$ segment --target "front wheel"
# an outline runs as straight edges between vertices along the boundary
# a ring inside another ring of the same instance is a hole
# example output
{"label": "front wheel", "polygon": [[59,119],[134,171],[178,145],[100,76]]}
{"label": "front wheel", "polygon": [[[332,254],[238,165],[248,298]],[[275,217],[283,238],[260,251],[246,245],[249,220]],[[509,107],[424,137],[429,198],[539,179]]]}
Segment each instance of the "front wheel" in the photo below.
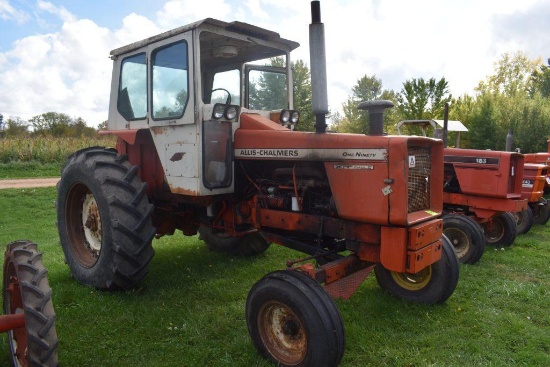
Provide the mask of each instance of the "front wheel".
{"label": "front wheel", "polygon": [[458,283],[459,275],[459,261],[454,249],[449,240],[443,234],[442,241],[442,254],[441,259],[415,274],[390,271],[379,264],[375,267],[375,276],[380,287],[395,296],[405,300],[418,302],[428,304],[434,304],[441,303],[447,300],[454,291]]}
{"label": "front wheel", "polygon": [[516,221],[512,214],[507,212],[505,212],[500,215],[492,218],[486,223],[484,223],[484,229],[486,240],[488,244],[500,247],[508,247],[514,242],[517,235],[517,226]]}
{"label": "front wheel", "polygon": [[57,221],[60,240],[67,264],[76,280],[84,284],[107,289],[127,289],[134,286],[145,277],[148,271],[148,265],[154,254],[151,243],[156,232],[151,223],[152,206],[148,201],[146,193],[146,184],[142,182],[138,174],[138,167],[130,164],[125,156],[118,155],[114,150],[95,147],[79,151],[69,157],[68,162],[62,171],[61,179],[58,184]]}
{"label": "front wheel", "polygon": [[528,207],[520,212],[515,213],[512,215],[516,218],[517,232],[519,234],[525,234],[531,229],[534,222],[534,217],[532,209],[528,206]]}
{"label": "front wheel", "polygon": [[58,366],[58,358],[57,353],[58,341],[55,326],[55,315],[51,298],[52,292],[47,279],[47,271],[42,262],[42,255],[37,249],[37,245],[28,241],[16,241],[8,244],[4,261],[3,284],[4,314],[9,315],[24,314],[25,326],[20,328],[8,331],[8,336],[12,365],[17,367],[22,366]]}
{"label": "front wheel", "polygon": [[461,214],[448,214],[443,217],[443,229],[445,234],[453,246],[457,254],[460,263],[473,264],[479,260],[483,254],[485,245],[485,238],[481,228],[478,223],[466,216]]}
{"label": "front wheel", "polygon": [[246,316],[249,333],[255,346],[261,354],[279,366],[337,366],[344,354],[345,340],[342,318],[334,302],[322,287],[314,280],[308,276],[296,270],[274,271],[265,276],[253,286],[249,293],[246,303]]}
{"label": "front wheel", "polygon": [[534,210],[533,211],[533,219],[535,224],[539,225],[543,225],[547,223],[550,218],[550,211],[549,204],[550,206],[550,201],[547,201],[545,204],[541,205],[537,204],[533,206]]}

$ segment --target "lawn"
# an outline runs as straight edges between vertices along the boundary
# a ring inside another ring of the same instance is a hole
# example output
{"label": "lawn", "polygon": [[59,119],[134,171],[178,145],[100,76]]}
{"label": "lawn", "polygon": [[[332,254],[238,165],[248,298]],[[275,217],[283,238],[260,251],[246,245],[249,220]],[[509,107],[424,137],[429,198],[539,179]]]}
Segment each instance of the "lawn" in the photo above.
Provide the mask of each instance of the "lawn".
{"label": "lawn", "polygon": [[[57,234],[55,212],[56,188],[0,190],[0,243],[6,244],[16,239],[29,239],[38,243],[48,269],[57,319],[57,326],[60,366],[270,366],[257,353],[249,340],[243,311],[248,291],[255,282],[268,272],[284,268],[286,260],[301,257],[297,252],[273,245],[261,256],[250,258],[229,257],[210,252],[198,237],[186,237],[179,233],[154,241],[155,256],[150,265],[150,272],[139,288],[124,292],[106,292],[83,286],[73,280],[64,261]],[[419,305],[394,298],[379,288],[374,277],[369,277],[349,301],[337,300],[346,331],[346,349],[341,366],[550,366],[550,314],[547,309],[550,298],[550,225],[536,226],[527,234],[520,235],[511,247],[504,249],[488,247],[480,262],[474,265],[462,265],[459,285],[447,302],[436,306]],[[7,337],[1,335],[0,365],[8,365]]]}

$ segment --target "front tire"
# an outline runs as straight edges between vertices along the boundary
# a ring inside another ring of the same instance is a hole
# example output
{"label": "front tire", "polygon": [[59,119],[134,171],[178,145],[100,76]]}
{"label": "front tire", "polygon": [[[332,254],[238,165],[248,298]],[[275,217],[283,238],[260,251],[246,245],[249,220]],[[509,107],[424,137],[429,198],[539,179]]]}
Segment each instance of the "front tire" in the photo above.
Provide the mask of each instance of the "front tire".
{"label": "front tire", "polygon": [[533,212],[529,206],[528,207],[520,212],[513,214],[516,220],[517,229],[517,233],[520,234],[524,234],[528,232],[532,227],[534,220]]}
{"label": "front tire", "polygon": [[4,311],[6,315],[24,314],[25,323],[24,327],[8,331],[8,341],[10,347],[12,366],[58,366],[58,357],[57,353],[58,341],[55,326],[56,318],[51,297],[52,293],[47,277],[47,271],[42,262],[42,255],[37,249],[37,245],[28,241],[16,241],[9,244],[5,254],[3,278],[3,287]]}
{"label": "front tire", "polygon": [[335,366],[339,364],[343,355],[345,347],[345,338],[342,318],[334,302],[322,287],[314,280],[308,276],[296,270],[274,271],[265,276],[253,286],[249,293],[246,304],[246,316],[249,333],[256,348],[265,357],[269,359],[279,366]]}
{"label": "front tire", "polygon": [[380,287],[395,296],[405,300],[428,304],[434,304],[441,303],[447,300],[454,291],[458,283],[459,275],[459,263],[458,258],[452,245],[445,235],[442,236],[442,255],[440,260],[434,263],[415,274],[394,272],[386,269],[380,264],[377,264],[375,268],[375,276]]}
{"label": "front tire", "polygon": [[83,284],[106,289],[127,289],[133,287],[144,278],[148,271],[148,265],[154,254],[151,243],[156,231],[151,222],[152,205],[147,201],[146,186],[138,175],[138,167],[130,164],[125,156],[118,155],[114,150],[95,147],[79,151],[69,157],[68,162],[62,171],[62,177],[58,184],[57,215],[57,222],[61,245],[64,252],[66,261],[75,279]]}
{"label": "front tire", "polygon": [[199,239],[204,241],[208,248],[212,251],[226,253],[231,255],[248,256],[253,256],[265,252],[270,245],[259,232],[250,234],[240,237],[235,237],[230,235],[214,233],[212,227],[201,226],[198,231],[199,233]]}
{"label": "front tire", "polygon": [[514,242],[517,235],[517,227],[516,222],[512,214],[505,212],[500,215],[492,218],[489,223],[484,223],[484,229],[486,240],[488,244],[500,247],[508,247]]}
{"label": "front tire", "polygon": [[485,238],[481,229],[478,223],[466,216],[461,214],[448,214],[443,217],[443,225],[444,233],[450,241],[456,252],[460,263],[473,264],[479,260],[483,254],[485,245]]}
{"label": "front tire", "polygon": [[550,206],[550,201],[548,201],[543,205],[535,204],[534,206],[533,215],[533,219],[535,224],[539,225],[543,225],[547,223],[550,218],[550,211],[549,204]]}

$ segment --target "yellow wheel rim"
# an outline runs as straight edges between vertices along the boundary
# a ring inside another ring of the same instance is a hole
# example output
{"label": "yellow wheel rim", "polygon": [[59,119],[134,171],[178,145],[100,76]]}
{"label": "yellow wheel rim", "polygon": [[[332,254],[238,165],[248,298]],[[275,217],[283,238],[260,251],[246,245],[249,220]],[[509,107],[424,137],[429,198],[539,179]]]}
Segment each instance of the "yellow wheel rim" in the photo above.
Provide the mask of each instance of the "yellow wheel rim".
{"label": "yellow wheel rim", "polygon": [[432,275],[432,269],[431,265],[418,272],[414,274],[407,273],[391,272],[392,277],[396,283],[398,285],[402,288],[411,291],[417,291],[422,289],[428,285],[431,279]]}

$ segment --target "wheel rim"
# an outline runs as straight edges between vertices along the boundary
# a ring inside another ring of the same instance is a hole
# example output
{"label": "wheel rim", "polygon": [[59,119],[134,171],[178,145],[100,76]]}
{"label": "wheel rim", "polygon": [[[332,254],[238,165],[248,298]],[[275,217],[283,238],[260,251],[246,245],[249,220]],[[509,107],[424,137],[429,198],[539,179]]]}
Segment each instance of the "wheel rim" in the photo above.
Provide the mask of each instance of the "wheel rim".
{"label": "wheel rim", "polygon": [[444,230],[444,234],[448,237],[456,252],[458,257],[460,258],[466,255],[470,249],[471,245],[471,241],[468,235],[464,231],[457,228],[449,228]]}
{"label": "wheel rim", "polygon": [[276,360],[282,362],[287,365],[296,365],[303,361],[307,352],[307,336],[304,328],[300,320],[290,308],[281,302],[271,301],[263,305],[258,315],[258,325],[261,338],[269,353],[273,355]]}
{"label": "wheel rim", "polygon": [[485,230],[485,234],[486,238],[489,243],[494,243],[502,239],[505,231],[503,223],[498,219],[497,218],[493,218],[486,226]]}
{"label": "wheel rim", "polygon": [[419,272],[414,274],[407,273],[391,272],[392,277],[397,284],[402,288],[411,291],[417,291],[426,287],[429,283],[431,279],[432,275],[432,269],[431,265],[425,268]]}
{"label": "wheel rim", "polygon": [[101,251],[102,241],[102,230],[101,219],[98,206],[95,198],[86,186],[82,184],[76,184],[71,189],[67,199],[66,218],[67,228],[70,246],[75,258],[83,267],[90,268],[97,262]]}
{"label": "wheel rim", "polygon": [[[4,299],[5,304],[4,309],[5,313],[13,315],[16,314],[24,313],[24,307],[19,285],[19,281],[13,263],[10,263],[7,269],[5,276],[9,283],[5,290]],[[28,365],[28,351],[27,334],[26,329],[24,327],[8,331],[8,341],[11,353],[13,363],[18,367]]]}

